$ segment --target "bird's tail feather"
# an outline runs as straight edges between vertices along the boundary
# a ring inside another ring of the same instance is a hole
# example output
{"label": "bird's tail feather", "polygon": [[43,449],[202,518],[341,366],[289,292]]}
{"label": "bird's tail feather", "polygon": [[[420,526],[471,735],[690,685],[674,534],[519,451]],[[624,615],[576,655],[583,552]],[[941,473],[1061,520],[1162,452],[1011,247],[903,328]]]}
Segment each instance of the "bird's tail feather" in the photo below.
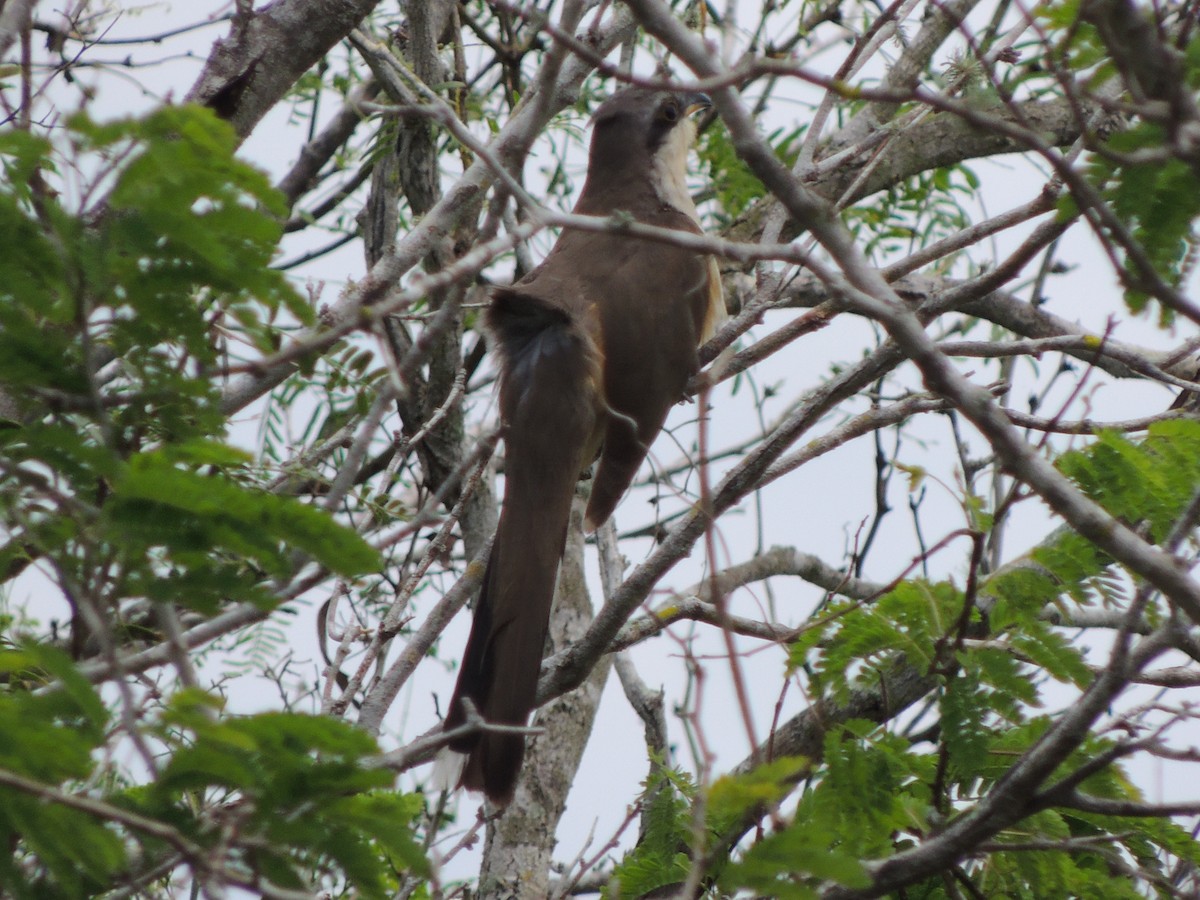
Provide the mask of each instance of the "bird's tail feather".
{"label": "bird's tail feather", "polygon": [[[523,726],[533,708],[558,567],[563,551],[572,495],[595,429],[599,368],[595,349],[564,312],[536,298],[509,291],[498,292],[488,318],[501,358],[500,404],[506,445],[504,504],[455,691],[446,720],[447,730],[466,722],[465,699],[490,723]],[[462,777],[463,787],[483,791],[492,801],[503,805],[511,798],[524,753],[524,734],[484,731],[453,741],[450,748],[469,755]]]}

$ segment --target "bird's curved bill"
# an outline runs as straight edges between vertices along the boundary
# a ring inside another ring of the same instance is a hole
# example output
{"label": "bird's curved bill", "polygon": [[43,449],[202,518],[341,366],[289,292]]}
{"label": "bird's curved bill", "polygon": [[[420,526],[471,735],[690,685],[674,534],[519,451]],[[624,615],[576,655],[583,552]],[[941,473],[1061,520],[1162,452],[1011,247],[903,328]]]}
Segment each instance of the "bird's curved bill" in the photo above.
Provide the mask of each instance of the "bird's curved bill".
{"label": "bird's curved bill", "polygon": [[688,94],[684,97],[685,105],[685,113],[690,116],[698,112],[712,108],[712,100],[707,94],[700,92],[696,92]]}

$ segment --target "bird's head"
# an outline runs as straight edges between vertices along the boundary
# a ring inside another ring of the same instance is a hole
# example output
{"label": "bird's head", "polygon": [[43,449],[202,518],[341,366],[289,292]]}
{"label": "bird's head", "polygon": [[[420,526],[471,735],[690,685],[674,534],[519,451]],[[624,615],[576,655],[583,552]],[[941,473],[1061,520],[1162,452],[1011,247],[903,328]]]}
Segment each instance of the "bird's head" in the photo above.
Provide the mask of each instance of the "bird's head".
{"label": "bird's head", "polygon": [[667,142],[680,140],[689,145],[695,134],[695,124],[691,114],[712,107],[711,99],[705,94],[697,92],[677,92],[634,87],[619,91],[602,104],[593,116],[594,129],[592,146],[622,141],[628,149],[630,143],[637,143],[653,154]]}
{"label": "bird's head", "polygon": [[687,152],[696,134],[693,114],[712,106],[710,98],[703,93],[661,90],[633,87],[616,93],[601,105],[594,115],[588,174],[589,185],[595,191],[606,191],[634,183],[648,184],[662,200],[684,211],[694,211],[690,198],[686,196]]}

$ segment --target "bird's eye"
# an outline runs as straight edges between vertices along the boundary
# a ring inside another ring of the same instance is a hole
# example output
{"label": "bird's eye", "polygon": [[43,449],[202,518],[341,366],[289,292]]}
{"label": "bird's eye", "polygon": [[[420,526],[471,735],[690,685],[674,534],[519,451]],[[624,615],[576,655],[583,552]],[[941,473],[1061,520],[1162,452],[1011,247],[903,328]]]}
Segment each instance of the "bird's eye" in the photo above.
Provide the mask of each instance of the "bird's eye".
{"label": "bird's eye", "polygon": [[671,103],[664,106],[661,111],[661,117],[668,122],[675,122],[679,116],[679,109],[675,104]]}

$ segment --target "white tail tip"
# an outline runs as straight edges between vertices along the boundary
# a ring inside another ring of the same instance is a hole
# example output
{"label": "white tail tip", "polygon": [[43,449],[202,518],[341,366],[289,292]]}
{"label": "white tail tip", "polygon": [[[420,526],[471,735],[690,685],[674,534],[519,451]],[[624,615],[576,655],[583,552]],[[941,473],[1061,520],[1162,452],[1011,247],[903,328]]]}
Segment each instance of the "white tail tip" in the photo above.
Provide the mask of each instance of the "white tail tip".
{"label": "white tail tip", "polygon": [[429,788],[435,792],[452,793],[460,784],[468,756],[453,750],[448,747],[443,747],[437,754],[428,784]]}

